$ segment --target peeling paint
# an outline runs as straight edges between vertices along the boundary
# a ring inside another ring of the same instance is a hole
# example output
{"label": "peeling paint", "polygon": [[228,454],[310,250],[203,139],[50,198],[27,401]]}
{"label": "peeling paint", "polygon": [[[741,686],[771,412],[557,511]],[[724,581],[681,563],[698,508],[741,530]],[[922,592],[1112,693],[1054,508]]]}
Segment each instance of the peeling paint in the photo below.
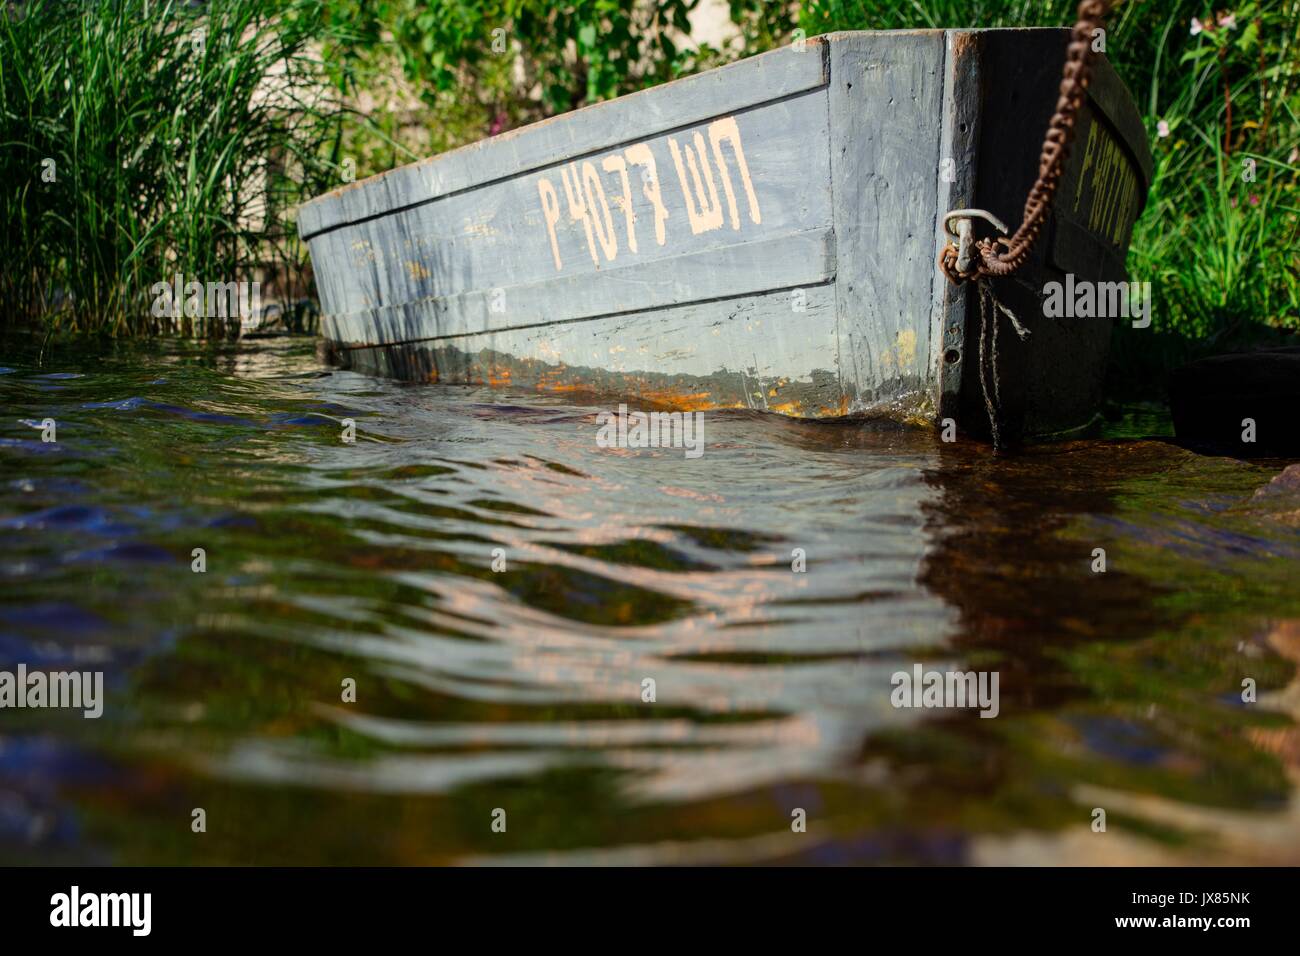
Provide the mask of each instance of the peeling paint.
{"label": "peeling paint", "polygon": [[408,260],[403,264],[413,282],[416,281],[428,279],[431,274],[428,268],[418,261]]}
{"label": "peeling paint", "polygon": [[905,329],[898,332],[894,349],[898,367],[904,369],[913,367],[916,359],[917,343],[917,335],[914,329]]}

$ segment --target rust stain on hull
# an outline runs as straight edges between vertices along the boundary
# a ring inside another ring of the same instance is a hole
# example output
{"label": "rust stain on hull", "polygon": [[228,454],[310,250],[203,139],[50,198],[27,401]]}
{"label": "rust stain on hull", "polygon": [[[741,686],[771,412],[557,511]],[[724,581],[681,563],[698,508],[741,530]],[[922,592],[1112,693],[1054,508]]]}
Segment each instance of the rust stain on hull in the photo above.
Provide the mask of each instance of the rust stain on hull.
{"label": "rust stain on hull", "polygon": [[[366,348],[340,348],[334,342],[322,351],[341,366],[365,372],[432,383],[486,386],[637,402],[648,408],[687,412],[732,409],[752,409],[798,418],[840,418],[848,416],[853,404],[851,396],[842,394],[838,377],[828,369],[803,382],[784,378],[757,383],[752,374],[722,369],[706,376],[638,371],[630,372],[544,361],[497,352],[468,353],[445,344],[435,347],[428,343]],[[782,400],[773,404],[767,399],[778,395]]]}

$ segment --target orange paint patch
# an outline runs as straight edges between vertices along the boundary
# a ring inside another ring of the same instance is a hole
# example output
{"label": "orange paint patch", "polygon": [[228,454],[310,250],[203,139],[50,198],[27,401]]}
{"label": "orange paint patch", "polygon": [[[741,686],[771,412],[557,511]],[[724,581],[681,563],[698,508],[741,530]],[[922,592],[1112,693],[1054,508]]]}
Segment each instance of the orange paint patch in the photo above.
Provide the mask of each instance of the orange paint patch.
{"label": "orange paint patch", "polygon": [[849,415],[849,400],[847,396],[842,395],[840,398],[838,408],[831,406],[822,406],[814,417],[841,417]]}
{"label": "orange paint patch", "polygon": [[537,388],[544,390],[564,393],[585,392],[596,392],[595,386],[583,383],[559,382],[548,383],[539,381]]}
{"label": "orange paint patch", "polygon": [[792,401],[776,404],[768,406],[768,410],[777,413],[797,417],[804,417],[804,410],[801,402],[792,400]]}
{"label": "orange paint patch", "polygon": [[[648,389],[641,392],[641,399],[672,410],[687,411],[699,411],[724,407],[714,399],[711,392],[680,392],[670,389]],[[737,403],[734,407],[744,407]]]}

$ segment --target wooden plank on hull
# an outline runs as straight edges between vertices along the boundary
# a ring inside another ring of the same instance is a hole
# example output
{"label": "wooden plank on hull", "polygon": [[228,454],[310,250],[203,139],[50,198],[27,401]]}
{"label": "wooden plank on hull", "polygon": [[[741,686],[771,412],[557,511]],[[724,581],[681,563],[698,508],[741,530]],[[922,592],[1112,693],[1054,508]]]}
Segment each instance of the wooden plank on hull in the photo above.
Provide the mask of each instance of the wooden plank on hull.
{"label": "wooden plank on hull", "polygon": [[[801,288],[834,280],[836,259],[834,234],[828,228],[710,249],[604,271],[597,283],[584,274],[558,277],[521,285],[473,290],[452,296],[434,296],[399,305],[324,317],[322,331],[328,338],[354,345],[391,344],[640,312],[692,302],[717,301],[748,293]],[[796,322],[799,316],[792,312],[787,321]]]}
{"label": "wooden plank on hull", "polygon": [[[642,270],[651,286],[670,270],[677,275],[676,302],[730,295],[714,286],[707,269],[745,260],[756,266],[748,292],[763,289],[768,264],[784,273],[783,285],[823,281],[826,275],[821,256],[803,254],[805,236],[831,227],[827,116],[823,90],[760,106],[740,116],[723,116],[686,130],[647,139],[587,159],[566,161],[425,205],[323,234],[310,241],[316,259],[348,267],[317,271],[323,311],[337,317],[434,298],[449,299],[471,293],[495,296],[496,306],[510,312],[526,303],[510,289],[582,289],[581,309],[590,316],[624,311]],[[753,253],[727,258],[719,250],[755,245]],[[531,305],[535,318],[509,317],[511,324],[544,320],[540,305]],[[809,176],[809,164],[820,154],[821,174]],[[793,261],[763,261],[763,249]],[[793,263],[804,263],[806,275],[797,274]],[[703,257],[696,267],[689,257],[696,253]],[[788,248],[775,241],[790,236]]]}
{"label": "wooden plank on hull", "polygon": [[674,130],[684,129],[761,104],[782,100],[826,85],[825,44],[814,38],[800,47],[787,47],[661,86],[590,106],[343,187],[305,204],[299,215],[299,232],[307,240],[325,231],[513,177],[554,164],[558,158],[580,158],[600,152],[608,152]]}
{"label": "wooden plank on hull", "polygon": [[982,103],[979,69],[980,34],[975,31],[946,31],[942,125],[936,168],[937,200],[930,277],[932,293],[931,366],[936,384],[936,419],[958,421],[961,415],[961,398],[965,365],[970,360],[965,352],[968,317],[975,305],[967,285],[953,285],[937,266],[938,253],[951,241],[943,220],[948,211],[974,207]]}
{"label": "wooden plank on hull", "polygon": [[737,297],[724,303],[694,304],[579,322],[550,324],[392,346],[348,348],[338,354],[342,364],[359,370],[406,379],[532,388],[604,396],[627,396],[647,403],[688,409],[747,408],[807,418],[845,415],[857,396],[846,392],[835,362],[836,312],[832,283],[795,290]]}
{"label": "wooden plank on hull", "polygon": [[840,363],[864,407],[911,393],[928,393],[931,387],[930,296],[937,186],[935,176],[942,118],[944,35],[941,30],[909,33],[858,33],[841,35],[830,45],[830,78],[831,176],[834,194]]}

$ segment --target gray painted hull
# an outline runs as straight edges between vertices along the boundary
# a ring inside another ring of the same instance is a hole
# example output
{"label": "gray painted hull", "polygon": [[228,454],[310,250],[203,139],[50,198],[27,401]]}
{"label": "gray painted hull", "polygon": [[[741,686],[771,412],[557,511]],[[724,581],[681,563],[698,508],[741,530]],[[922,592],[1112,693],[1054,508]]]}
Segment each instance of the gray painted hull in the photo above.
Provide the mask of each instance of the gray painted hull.
{"label": "gray painted hull", "polygon": [[[1041,137],[1054,103],[1067,36],[1064,30],[935,31],[833,34],[559,117],[342,188],[308,203],[299,212],[299,231],[309,242],[322,308],[322,335],[329,354],[345,366],[400,378],[581,392],[678,409],[747,408],[812,419],[885,413],[930,420],[950,417],[975,434],[987,427],[974,358],[978,318],[971,289],[950,285],[934,264],[945,239],[941,216],[950,209],[984,207],[1014,225],[1036,170]],[[1078,279],[1122,281],[1129,233],[1146,195],[1151,169],[1144,133],[1128,93],[1105,61],[1097,71],[1051,224],[1022,274],[998,291],[1033,331],[1024,343],[1003,335],[1002,399],[1013,431],[1029,438],[1084,427],[1100,405],[1110,322],[1045,318],[1035,290],[1070,271]]]}

